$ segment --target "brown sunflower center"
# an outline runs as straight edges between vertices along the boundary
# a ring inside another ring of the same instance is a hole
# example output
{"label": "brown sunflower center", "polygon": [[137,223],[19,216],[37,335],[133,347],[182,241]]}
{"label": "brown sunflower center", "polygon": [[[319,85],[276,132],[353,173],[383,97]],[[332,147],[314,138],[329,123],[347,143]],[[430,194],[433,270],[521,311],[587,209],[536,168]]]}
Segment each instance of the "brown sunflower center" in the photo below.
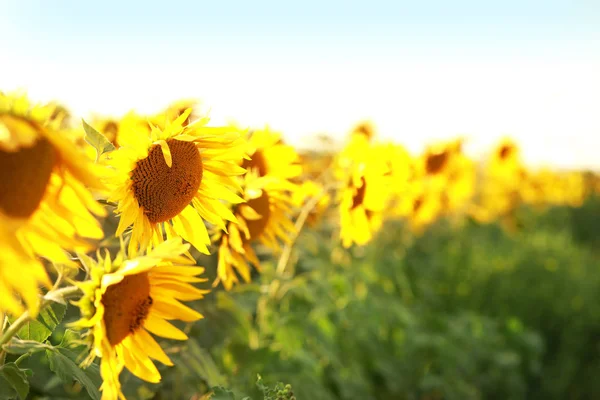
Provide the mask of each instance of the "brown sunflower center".
{"label": "brown sunflower center", "polygon": [[422,196],[421,196],[414,200],[413,207],[413,212],[416,213],[420,210],[424,202],[424,200]]}
{"label": "brown sunflower center", "polygon": [[447,151],[442,152],[428,155],[426,161],[426,171],[428,175],[434,175],[442,172],[448,160],[449,155]]}
{"label": "brown sunflower center", "polygon": [[362,184],[358,189],[354,196],[353,196],[351,209],[354,209],[359,206],[363,204],[366,192],[366,181],[364,177],[361,177],[361,182]]}
{"label": "brown sunflower center", "polygon": [[500,148],[499,155],[500,159],[503,160],[507,159],[511,154],[513,150],[513,147],[509,145],[504,145]]}
{"label": "brown sunflower center", "polygon": [[262,195],[257,198],[249,200],[245,205],[252,207],[262,218],[255,220],[247,220],[247,225],[250,235],[250,239],[254,239],[260,236],[264,231],[269,221],[270,216],[271,212],[270,207],[270,201],[267,192],[263,190]]}
{"label": "brown sunflower center", "polygon": [[265,157],[262,151],[258,150],[251,156],[251,160],[243,159],[242,167],[248,170],[257,169],[261,177],[266,175],[268,171],[267,170],[267,165]]}
{"label": "brown sunflower center", "polygon": [[150,297],[150,286],[147,272],[134,275],[126,276],[122,281],[114,285],[109,286],[103,296],[101,301],[104,306],[104,320],[106,327],[106,335],[111,345],[114,346],[118,344],[130,334],[134,333],[138,329],[142,327],[147,317],[153,302],[152,297]]}
{"label": "brown sunflower center", "polygon": [[[41,138],[32,147],[25,147],[13,152],[4,151],[0,149],[0,209],[7,215],[18,218],[28,218],[33,214],[42,200],[49,182],[53,168],[57,160],[57,155],[52,145],[48,140]],[[23,128],[32,129],[31,125],[27,123]]]}
{"label": "brown sunflower center", "polygon": [[374,135],[374,131],[373,127],[369,124],[365,123],[359,125],[354,129],[354,133],[364,135],[367,139],[371,139]]}
{"label": "brown sunflower center", "polygon": [[200,186],[203,174],[203,168],[201,156],[194,143],[181,141],[170,138],[167,142],[172,158],[172,167],[167,166],[160,145],[154,145],[150,150],[147,158],[138,161],[131,175],[133,183],[133,193],[151,223],[157,223],[164,222],[176,216],[192,201]]}

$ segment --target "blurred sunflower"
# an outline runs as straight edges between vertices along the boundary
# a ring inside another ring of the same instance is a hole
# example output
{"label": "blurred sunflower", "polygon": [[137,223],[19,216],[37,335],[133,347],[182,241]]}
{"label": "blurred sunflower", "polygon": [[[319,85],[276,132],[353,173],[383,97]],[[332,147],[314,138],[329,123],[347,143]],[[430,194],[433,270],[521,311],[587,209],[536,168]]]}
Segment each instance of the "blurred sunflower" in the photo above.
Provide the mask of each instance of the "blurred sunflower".
{"label": "blurred sunflower", "polygon": [[198,101],[193,99],[182,99],[171,103],[164,111],[150,118],[150,121],[155,125],[162,129],[165,125],[165,121],[173,121],[183,114],[188,109],[192,109],[192,111],[182,123],[183,126],[188,125],[199,118],[196,113],[196,109],[198,105]]}
{"label": "blurred sunflower", "polygon": [[245,171],[238,164],[244,153],[244,143],[240,138],[239,132],[229,127],[206,127],[204,119],[186,126],[182,125],[192,110],[188,109],[173,122],[167,120],[164,130],[152,125],[150,135],[144,130],[130,131],[123,135],[120,149],[107,154],[106,163],[114,168],[116,175],[107,183],[112,190],[109,200],[116,203],[120,221],[115,235],[119,236],[132,226],[128,253],[133,254],[139,249],[144,251],[151,243],[156,244],[164,240],[165,232],[167,237],[180,236],[191,243],[198,251],[207,254],[210,239],[203,219],[219,226],[224,226],[223,219],[232,219],[231,213],[221,200],[236,204],[244,200],[234,193],[240,189],[236,177]]}
{"label": "blurred sunflower", "polygon": [[298,176],[301,172],[301,167],[296,164],[298,156],[293,147],[284,145],[279,134],[267,130],[253,131],[248,142],[247,155],[242,164],[247,171],[242,180],[241,186],[245,202],[234,206],[233,211],[235,218],[230,220],[225,231],[214,234],[214,240],[219,243],[218,277],[214,284],[221,282],[227,290],[239,282],[238,273],[246,282],[250,281],[250,263],[260,272],[260,263],[252,247],[252,243],[259,242],[270,250],[279,251],[279,241],[286,242],[295,228],[289,217],[292,203],[291,192],[298,188],[288,180]]}
{"label": "blurred sunflower", "polygon": [[302,171],[302,166],[298,163],[300,159],[295,149],[291,146],[283,143],[280,133],[274,132],[267,128],[260,130],[253,130],[248,140],[248,148],[247,153],[249,157],[245,158],[241,166],[246,169],[256,169],[259,177],[268,176],[285,180],[289,180],[298,177]]}
{"label": "blurred sunflower", "polygon": [[259,271],[261,270],[260,262],[252,247],[252,243],[258,242],[272,250],[280,250],[279,242],[288,242],[290,233],[295,230],[294,225],[289,218],[291,199],[287,186],[278,180],[268,176],[264,177],[259,177],[252,171],[246,174],[242,187],[246,202],[236,205],[233,211],[237,222],[229,222],[226,231],[217,233],[214,237],[215,242],[220,242],[217,272],[218,276],[215,285],[222,282],[226,290],[230,290],[233,285],[239,282],[238,274],[247,282],[251,281],[250,270],[250,263]]}
{"label": "blurred sunflower", "polygon": [[[25,96],[8,96],[0,93],[0,219],[5,237],[14,236],[15,240],[0,240],[0,252],[11,252],[8,248],[17,243],[19,247],[14,254],[26,254],[30,257],[40,256],[52,262],[67,264],[73,263],[66,251],[88,251],[91,247],[89,239],[102,239],[103,232],[94,214],[100,216],[105,214],[104,208],[96,202],[89,189],[104,189],[99,182],[99,167],[94,165],[61,133],[47,127],[46,123],[53,111],[53,107],[32,107]],[[26,277],[19,273],[19,279],[31,290],[39,283],[47,283],[47,278],[38,267]],[[22,293],[14,284],[7,284],[27,299],[27,294]],[[0,269],[8,266],[2,262]],[[34,306],[28,301],[29,307]]]}
{"label": "blurred sunflower", "polygon": [[[363,245],[370,241],[373,235],[379,228],[382,222],[382,214],[388,203],[389,198],[390,182],[389,167],[385,161],[373,147],[365,147],[362,151],[359,159],[355,159],[350,168],[346,167],[346,160],[342,159],[344,169],[337,171],[338,179],[347,182],[340,192],[340,236],[344,247],[350,247],[354,242],[358,245]],[[356,143],[350,142],[351,147]]]}
{"label": "blurred sunflower", "polygon": [[[39,309],[38,292],[39,285],[50,288],[51,283],[41,262],[27,254],[13,232],[6,229],[8,225],[0,215],[0,321],[4,322],[2,316],[6,313],[13,315],[19,315],[24,312],[23,301],[32,315],[36,315]],[[15,273],[15,268],[18,268],[19,273]]]}
{"label": "blurred sunflower", "polygon": [[487,173],[489,178],[497,180],[497,184],[509,185],[510,186],[517,186],[519,185],[522,174],[523,167],[521,162],[519,149],[516,144],[511,139],[505,138],[499,144],[492,153],[487,166]]}
{"label": "blurred sunflower", "polygon": [[150,127],[145,118],[131,111],[119,119],[113,118],[95,118],[91,121],[91,125],[99,132],[103,134],[115,147],[119,147],[124,136],[131,132],[146,131],[147,134],[150,134]]}
{"label": "blurred sunflower", "polygon": [[363,121],[355,126],[351,132],[351,135],[363,136],[365,138],[369,141],[373,140],[376,134],[376,130],[374,124],[370,121]]}
{"label": "blurred sunflower", "polygon": [[411,211],[409,219],[412,230],[416,233],[420,233],[428,226],[436,220],[440,214],[442,210],[441,198],[438,193],[429,191],[425,189],[425,186],[419,185],[415,185],[413,194],[412,196]]}
{"label": "blurred sunflower", "polygon": [[442,186],[446,184],[451,171],[455,170],[455,163],[457,158],[461,153],[462,149],[463,139],[459,139],[428,146],[425,150],[422,156],[417,159],[416,166],[416,173],[420,176],[433,181],[437,180],[437,182]]}
{"label": "blurred sunflower", "polygon": [[152,359],[172,367],[172,362],[150,333],[168,339],[187,340],[186,334],[171,324],[169,320],[195,321],[202,318],[200,314],[180,302],[202,299],[209,291],[196,288],[190,283],[204,282],[208,279],[196,277],[204,272],[204,268],[191,266],[196,262],[182,255],[189,249],[189,244],[182,244],[180,237],[163,242],[143,256],[127,259],[122,250],[113,261],[108,254],[104,257],[98,252],[97,262],[86,256],[80,256],[92,279],[79,283],[84,295],[76,304],[80,308],[82,318],[72,325],[78,329],[90,328],[91,353],[84,363],[89,365],[95,357],[101,357],[102,399],[124,398],[119,380],[119,376],[124,367],[140,379],[155,383],[160,381],[161,377]]}

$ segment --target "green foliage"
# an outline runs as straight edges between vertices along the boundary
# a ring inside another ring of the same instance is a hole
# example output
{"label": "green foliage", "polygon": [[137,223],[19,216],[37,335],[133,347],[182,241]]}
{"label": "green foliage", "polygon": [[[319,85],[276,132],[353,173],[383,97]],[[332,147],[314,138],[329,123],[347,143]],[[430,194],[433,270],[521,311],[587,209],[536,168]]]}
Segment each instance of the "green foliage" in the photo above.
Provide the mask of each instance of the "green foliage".
{"label": "green foliage", "polygon": [[[600,356],[597,339],[600,335],[600,283],[597,227],[584,222],[600,220],[600,201],[593,199],[577,210],[563,207],[539,211],[523,208],[516,215],[520,230],[511,234],[495,224],[481,226],[471,221],[439,221],[420,237],[412,237],[401,223],[389,223],[369,246],[347,250],[340,248],[334,230],[326,225],[302,233],[286,273],[277,276],[272,259],[264,260],[262,273],[253,275],[253,282],[228,291],[218,290],[194,305],[206,318],[193,324],[175,322],[191,338],[183,342],[160,340],[175,367],[157,365],[163,378],[159,384],[144,383],[125,370],[120,377],[127,399],[153,400],[190,398],[218,400],[459,399],[577,399],[600,398]],[[90,351],[77,333],[63,328],[77,317],[76,311],[56,304],[3,347],[8,356],[0,374],[0,398],[75,399],[99,398],[100,375],[97,362],[82,370],[78,365]],[[214,275],[216,256],[199,260]],[[269,386],[263,382],[286,382]]]}
{"label": "green foliage", "polygon": [[[540,211],[524,208],[517,212],[521,230],[511,234],[496,224],[480,225],[470,221],[440,221],[419,238],[412,237],[400,222],[386,225],[377,239],[365,248],[340,249],[334,233],[325,226],[302,234],[296,248],[297,259],[285,276],[276,277],[272,263],[267,260],[252,284],[240,286],[230,292],[218,291],[197,306],[206,318],[189,329],[195,345],[207,350],[212,372],[197,371],[193,379],[178,382],[206,393],[197,379],[209,380],[218,373],[225,388],[257,400],[265,394],[254,383],[257,372],[268,381],[289,382],[297,399],[479,399],[492,398],[521,399],[600,398],[600,387],[592,377],[600,375],[600,354],[596,352],[600,311],[600,279],[597,247],[584,236],[598,231],[575,224],[577,210],[563,207]],[[170,393],[175,382],[172,377],[189,368],[178,360],[191,358],[183,349],[173,370],[165,370],[164,381],[157,393]],[[600,208],[587,204],[588,219],[598,218]],[[270,291],[275,277],[279,283]],[[201,263],[210,266],[211,259]]]}
{"label": "green foliage", "polygon": [[29,384],[27,378],[27,371],[19,368],[17,364],[13,363],[8,363],[0,366],[0,399],[11,399],[18,398],[22,400],[25,400],[29,391]]}
{"label": "green foliage", "polygon": [[17,335],[20,339],[40,342],[44,342],[61,322],[65,314],[66,309],[66,305],[56,303],[52,303],[47,307],[43,308],[36,319],[25,323],[22,328],[18,331]]}
{"label": "green foliage", "polygon": [[46,355],[48,358],[50,369],[66,384],[72,384],[74,380],[78,381],[84,387],[91,398],[98,400],[100,399],[100,394],[98,389],[101,383],[99,372],[97,368],[87,368],[83,370],[72,360],[77,356],[68,349],[58,347],[53,350],[47,350]]}
{"label": "green foliage", "polygon": [[93,147],[96,151],[97,159],[105,153],[110,152],[115,150],[115,146],[102,134],[88,124],[82,119],[83,128],[86,134],[84,140]]}

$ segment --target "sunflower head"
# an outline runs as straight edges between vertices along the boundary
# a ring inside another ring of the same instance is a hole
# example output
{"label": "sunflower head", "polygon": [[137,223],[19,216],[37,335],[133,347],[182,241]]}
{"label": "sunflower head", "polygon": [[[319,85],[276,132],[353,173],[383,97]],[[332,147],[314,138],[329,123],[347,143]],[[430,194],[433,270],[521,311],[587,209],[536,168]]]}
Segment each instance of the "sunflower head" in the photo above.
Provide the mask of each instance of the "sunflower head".
{"label": "sunflower head", "polygon": [[112,189],[110,200],[117,203],[117,213],[121,215],[116,234],[120,235],[131,227],[129,249],[130,253],[147,248],[152,243],[159,243],[166,237],[180,236],[191,243],[198,250],[207,254],[210,241],[204,221],[224,228],[224,221],[232,216],[221,200],[237,204],[244,200],[234,193],[239,190],[239,182],[235,179],[245,171],[239,165],[244,153],[244,144],[241,140],[239,131],[231,127],[216,128],[204,126],[204,121],[198,121],[189,125],[183,125],[192,110],[188,109],[172,122],[168,121],[163,129],[152,125],[150,133],[140,130],[132,130],[123,135],[124,140],[120,148],[108,154],[106,161],[117,173],[108,183]]}
{"label": "sunflower head", "polygon": [[350,167],[345,168],[338,172],[338,177],[345,178],[346,183],[339,192],[340,204],[340,235],[344,247],[350,247],[353,243],[363,245],[370,241],[373,235],[380,225],[380,216],[387,206],[390,199],[390,187],[391,179],[389,166],[385,159],[381,157],[376,147],[369,146],[363,149],[363,154],[359,160],[354,160]]}
{"label": "sunflower head", "polygon": [[259,177],[268,176],[285,180],[293,179],[299,176],[302,172],[299,155],[293,147],[284,143],[280,133],[273,132],[268,127],[262,130],[255,130],[251,132],[248,139],[247,156],[243,161],[241,165],[245,170],[255,171]]}
{"label": "sunflower head", "polygon": [[104,235],[99,224],[92,214],[104,215],[105,211],[94,199],[90,190],[102,191],[105,187],[99,182],[100,168],[92,164],[65,133],[51,129],[52,107],[32,106],[25,96],[10,97],[0,94],[0,215],[11,221],[11,226],[18,227],[16,234],[25,249],[32,255],[39,255],[55,262],[69,262],[64,250],[81,250],[87,247],[84,238],[99,239]]}
{"label": "sunflower head", "polygon": [[89,329],[91,351],[86,363],[90,363],[95,357],[101,357],[101,367],[103,398],[110,399],[122,397],[119,375],[124,367],[141,379],[151,382],[160,382],[160,375],[151,359],[156,360],[166,365],[174,365],[150,333],[161,337],[179,340],[188,339],[185,334],[169,322],[176,319],[191,322],[199,319],[203,316],[180,302],[200,299],[209,291],[196,288],[190,283],[207,281],[198,277],[205,269],[192,266],[196,262],[182,255],[187,252],[189,245],[182,244],[180,239],[171,239],[160,244],[143,256],[127,258],[123,250],[113,259],[107,254],[97,254],[97,261],[85,256],[79,256],[92,279],[79,284],[85,295],[75,304],[80,307],[82,318],[72,325],[79,329]]}
{"label": "sunflower head", "polygon": [[358,136],[362,136],[369,141],[373,140],[376,134],[375,125],[370,121],[363,121],[355,126],[351,132],[352,136],[356,135]]}
{"label": "sunflower head", "polygon": [[502,180],[507,182],[518,178],[519,173],[522,168],[522,164],[520,158],[520,154],[518,146],[511,140],[505,137],[499,144],[493,152],[488,163],[488,172],[492,178]]}
{"label": "sunflower head", "polygon": [[214,284],[221,282],[228,291],[234,284],[239,282],[238,274],[244,281],[249,282],[251,278],[250,264],[260,271],[260,262],[253,248],[253,244],[260,244],[270,251],[279,251],[280,242],[288,242],[290,235],[296,230],[290,218],[292,200],[291,196],[289,182],[272,176],[258,176],[258,171],[251,169],[245,175],[241,186],[245,201],[232,207],[236,222],[229,222],[226,231],[218,231],[214,236],[214,240],[219,243],[218,277]]}

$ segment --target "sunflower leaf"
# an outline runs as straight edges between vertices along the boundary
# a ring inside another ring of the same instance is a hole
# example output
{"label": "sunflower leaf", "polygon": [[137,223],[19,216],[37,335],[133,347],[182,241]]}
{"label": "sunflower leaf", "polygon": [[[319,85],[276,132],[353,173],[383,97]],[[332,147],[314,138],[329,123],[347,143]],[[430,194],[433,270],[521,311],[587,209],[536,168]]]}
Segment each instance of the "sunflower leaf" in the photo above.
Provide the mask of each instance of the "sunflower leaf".
{"label": "sunflower leaf", "polygon": [[52,303],[47,307],[43,308],[39,313],[37,318],[24,324],[18,332],[17,334],[20,339],[41,342],[45,341],[47,339],[62,320],[65,314],[66,306],[58,303]]}
{"label": "sunflower leaf", "polygon": [[17,334],[20,339],[25,340],[30,340],[39,342],[43,342],[47,339],[62,320],[65,314],[66,306],[58,303],[52,303],[40,311],[36,319],[28,322],[19,330]]}
{"label": "sunflower leaf", "polygon": [[72,384],[74,380],[78,381],[84,387],[91,398],[95,400],[100,400],[99,386],[101,385],[101,379],[98,366],[94,363],[84,370],[79,367],[75,362],[76,354],[68,349],[62,348],[57,348],[45,351],[49,362],[50,369],[66,384]]}
{"label": "sunflower leaf", "polygon": [[29,384],[26,371],[21,369],[14,363],[8,363],[0,367],[0,399],[13,399],[18,397],[20,399],[25,400],[29,392]]}
{"label": "sunflower leaf", "polygon": [[82,118],[82,123],[86,134],[84,140],[89,144],[96,150],[97,154],[96,160],[105,153],[113,151],[117,148],[101,133],[96,130],[88,124]]}

